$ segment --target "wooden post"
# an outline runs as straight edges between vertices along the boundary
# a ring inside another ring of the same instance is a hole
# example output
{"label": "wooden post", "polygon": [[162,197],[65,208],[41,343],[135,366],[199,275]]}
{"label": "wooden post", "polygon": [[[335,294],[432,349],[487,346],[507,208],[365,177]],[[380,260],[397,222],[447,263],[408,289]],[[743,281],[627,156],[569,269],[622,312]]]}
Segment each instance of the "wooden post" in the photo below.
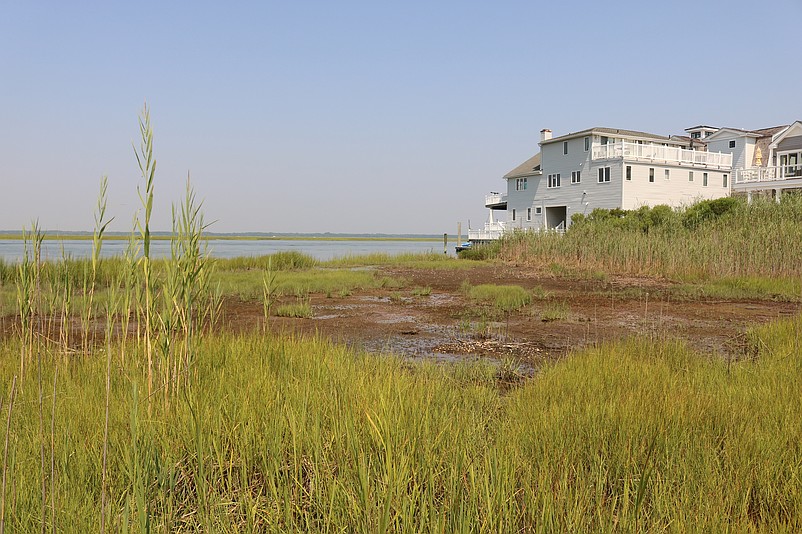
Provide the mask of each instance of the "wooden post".
{"label": "wooden post", "polygon": [[448,234],[446,233],[443,234],[444,250],[444,254],[447,254],[447,248]]}
{"label": "wooden post", "polygon": [[458,222],[458,234],[456,246],[461,246],[462,242],[461,235],[461,222]]}

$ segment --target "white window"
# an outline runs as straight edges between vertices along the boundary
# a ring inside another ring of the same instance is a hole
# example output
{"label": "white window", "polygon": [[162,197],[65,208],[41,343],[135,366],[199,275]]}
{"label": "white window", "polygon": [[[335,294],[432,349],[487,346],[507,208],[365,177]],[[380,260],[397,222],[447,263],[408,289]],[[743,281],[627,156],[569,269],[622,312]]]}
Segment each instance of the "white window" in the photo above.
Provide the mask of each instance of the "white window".
{"label": "white window", "polygon": [[669,169],[665,169],[664,172],[664,176],[665,180],[669,180],[670,178],[670,171]]}
{"label": "white window", "polygon": [[655,169],[653,168],[649,168],[649,182],[654,182],[655,180]]}
{"label": "white window", "polygon": [[730,140],[729,143],[729,148],[733,149],[734,148],[736,147],[736,141],[734,140]]}
{"label": "white window", "polygon": [[537,206],[536,208],[535,206],[535,214],[537,215],[541,215],[542,213],[542,208],[541,206]]}
{"label": "white window", "polygon": [[691,134],[691,138],[693,139],[697,139],[701,138],[701,132],[692,132]]}
{"label": "white window", "polygon": [[610,182],[610,167],[604,167],[598,169],[598,183],[601,183]]}
{"label": "white window", "polygon": [[703,186],[708,186],[708,174],[709,173],[705,172],[703,174]]}
{"label": "white window", "polygon": [[632,167],[630,166],[626,166],[626,179],[627,181],[631,181],[632,177]]}
{"label": "white window", "polygon": [[693,182],[694,180],[694,173],[693,171],[689,171],[689,176],[688,180],[689,182]]}
{"label": "white window", "polygon": [[516,181],[516,191],[525,191],[527,188],[527,178],[518,178]]}
{"label": "white window", "polygon": [[527,221],[531,221],[532,219],[532,208],[527,208],[527,214],[526,219]]}
{"label": "white window", "polygon": [[590,138],[588,137],[584,137],[584,151],[589,151],[590,143]]}
{"label": "white window", "polygon": [[566,155],[568,154],[568,141],[564,141],[563,144],[563,154]]}
{"label": "white window", "polygon": [[722,183],[723,187],[726,188],[728,187],[728,176],[727,174],[723,174],[723,178]]}
{"label": "white window", "polygon": [[550,188],[556,188],[561,186],[561,176],[558,172],[558,174],[552,174],[548,175],[547,187]]}
{"label": "white window", "polygon": [[576,184],[581,182],[581,171],[572,171],[571,180],[571,184]]}

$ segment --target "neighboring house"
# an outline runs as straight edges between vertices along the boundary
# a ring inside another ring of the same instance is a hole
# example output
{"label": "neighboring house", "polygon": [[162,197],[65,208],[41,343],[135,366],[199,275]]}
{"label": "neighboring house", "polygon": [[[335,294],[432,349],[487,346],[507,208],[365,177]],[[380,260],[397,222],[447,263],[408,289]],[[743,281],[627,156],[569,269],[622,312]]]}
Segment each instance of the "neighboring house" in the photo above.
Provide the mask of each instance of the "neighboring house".
{"label": "neighboring house", "polygon": [[[717,130],[711,127],[700,126],[686,130],[690,135],[668,137],[636,131],[597,127],[557,137],[548,129],[541,132],[540,152],[505,175],[507,195],[495,194],[486,197],[485,206],[491,209],[491,220],[482,231],[469,231],[469,239],[477,241],[511,228],[564,230],[569,224],[574,213],[588,214],[595,208],[615,208],[632,209],[660,204],[675,206],[688,205],[700,199],[711,199],[730,195],[733,156],[729,153],[704,150],[706,138]],[[499,223],[493,221],[492,212],[503,209],[506,215]]]}
{"label": "neighboring house", "polygon": [[797,121],[792,124],[756,130],[745,130],[733,128],[722,128],[707,138],[708,150],[730,151],[733,155],[734,176],[732,189],[734,193],[744,193],[749,197],[757,191],[770,191],[779,202],[783,191],[802,187],[802,121]]}

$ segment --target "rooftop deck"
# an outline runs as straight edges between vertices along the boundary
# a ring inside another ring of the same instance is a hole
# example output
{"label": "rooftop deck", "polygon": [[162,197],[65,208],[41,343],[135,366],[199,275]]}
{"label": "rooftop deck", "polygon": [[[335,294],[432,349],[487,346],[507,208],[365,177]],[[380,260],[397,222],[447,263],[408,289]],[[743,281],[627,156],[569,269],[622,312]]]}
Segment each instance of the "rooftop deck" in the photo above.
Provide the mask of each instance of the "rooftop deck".
{"label": "rooftop deck", "polygon": [[650,144],[643,144],[627,141],[620,141],[615,143],[593,146],[592,153],[592,159],[597,160],[623,158],[624,160],[635,161],[656,162],[672,164],[725,169],[732,167],[732,154],[683,149],[679,147]]}

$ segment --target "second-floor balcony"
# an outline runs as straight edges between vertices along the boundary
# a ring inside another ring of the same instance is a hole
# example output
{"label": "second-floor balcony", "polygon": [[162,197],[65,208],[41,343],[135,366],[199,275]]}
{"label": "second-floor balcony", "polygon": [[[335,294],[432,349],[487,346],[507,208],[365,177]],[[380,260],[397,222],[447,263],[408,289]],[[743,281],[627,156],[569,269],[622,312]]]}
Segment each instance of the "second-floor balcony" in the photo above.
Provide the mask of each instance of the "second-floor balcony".
{"label": "second-floor balcony", "polygon": [[507,194],[504,194],[496,192],[491,192],[490,194],[485,196],[485,207],[492,209],[506,209],[507,205]]}
{"label": "second-floor balcony", "polygon": [[624,160],[654,162],[681,165],[698,166],[720,168],[732,168],[732,154],[684,149],[680,147],[649,144],[643,144],[627,141],[621,141],[614,143],[593,146],[592,155],[593,160],[623,158]]}
{"label": "second-floor balcony", "polygon": [[754,185],[769,185],[768,182],[783,182],[787,180],[802,180],[802,164],[797,164],[793,165],[786,165],[762,167],[755,167],[735,170],[734,179],[734,187],[742,186],[746,187]]}

